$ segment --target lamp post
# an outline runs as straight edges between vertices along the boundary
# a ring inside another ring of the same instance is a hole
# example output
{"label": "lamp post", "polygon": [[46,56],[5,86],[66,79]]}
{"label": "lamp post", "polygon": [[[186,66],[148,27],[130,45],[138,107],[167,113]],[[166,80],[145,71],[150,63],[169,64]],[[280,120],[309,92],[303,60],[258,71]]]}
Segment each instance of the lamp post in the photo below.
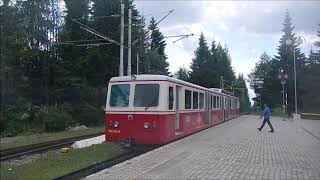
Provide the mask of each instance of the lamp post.
{"label": "lamp post", "polygon": [[282,95],[283,109],[283,120],[285,121],[286,114],[286,110],[285,95],[284,86],[286,82],[287,78],[288,80],[288,76],[285,72],[284,74],[284,70],[282,69],[279,70],[278,79],[281,80],[282,87],[282,91],[283,97]]}
{"label": "lamp post", "polygon": [[[293,43],[294,44],[292,39],[287,39],[285,42],[287,46],[289,46],[291,51],[293,52],[294,68],[294,78],[295,100],[295,114],[298,114],[297,103],[297,94],[296,79],[296,60],[295,53],[296,53],[295,49],[292,48]],[[301,45],[303,43],[304,39],[302,36],[298,36],[296,39],[296,41],[297,45]]]}

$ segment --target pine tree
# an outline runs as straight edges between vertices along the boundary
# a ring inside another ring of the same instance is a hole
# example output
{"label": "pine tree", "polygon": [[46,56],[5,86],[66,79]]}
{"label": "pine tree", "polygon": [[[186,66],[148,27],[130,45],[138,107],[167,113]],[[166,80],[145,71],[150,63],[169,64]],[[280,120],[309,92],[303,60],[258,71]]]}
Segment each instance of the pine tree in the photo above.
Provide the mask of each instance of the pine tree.
{"label": "pine tree", "polygon": [[180,67],[176,73],[174,75],[176,78],[181,80],[189,82],[190,81],[189,72],[186,68],[182,67]]}
{"label": "pine tree", "polygon": [[312,50],[311,49],[310,55],[308,60],[310,64],[319,64],[320,62],[320,25],[319,23],[318,28],[319,28],[317,32],[317,34],[318,40],[314,42],[314,45],[319,49],[314,51]]}
{"label": "pine tree", "polygon": [[26,49],[27,45],[26,33],[24,28],[23,17],[19,12],[18,7],[10,5],[10,0],[5,0],[0,8],[0,34],[1,40],[0,47],[1,51],[0,70],[1,96],[0,95],[1,110],[5,110],[7,106],[12,105],[17,101],[17,98],[21,98],[24,90],[22,87],[27,86],[26,78],[24,74],[25,70],[20,60],[29,49]]}
{"label": "pine tree", "polygon": [[253,90],[254,88],[254,91],[257,96],[258,97],[254,99],[257,101],[256,104],[259,104],[261,109],[262,108],[262,104],[266,103],[270,105],[269,106],[273,107],[277,106],[280,102],[276,103],[277,97],[279,96],[277,92],[272,91],[272,87],[273,87],[272,81],[270,81],[270,78],[274,78],[272,74],[271,76],[273,63],[274,62],[269,55],[264,52],[260,57],[260,60],[256,65],[254,69],[248,76],[250,80],[250,85]]}
{"label": "pine tree", "polygon": [[[88,67],[87,60],[85,56],[87,52],[84,47],[79,47],[75,45],[70,45],[60,45],[58,51],[61,60],[57,65],[54,70],[56,75],[55,90],[54,96],[56,97],[57,103],[61,104],[65,101],[72,102],[78,102],[79,100],[78,96],[81,92],[81,87],[85,87],[87,81],[86,76],[86,71]],[[87,24],[87,19],[89,15],[89,9],[88,0],[66,0],[65,3],[66,7],[66,11],[65,22],[63,26],[62,32],[60,33],[59,40],[60,42],[71,41],[76,41],[89,39],[88,33],[81,29],[79,25],[72,20],[82,18],[80,21],[84,24]]]}
{"label": "pine tree", "polygon": [[220,57],[222,58],[218,60],[221,68],[221,73],[224,79],[230,81],[234,81],[236,80],[234,71],[233,70],[231,64],[231,57],[229,53],[228,47],[226,45],[223,49],[222,53]]}
{"label": "pine tree", "polygon": [[156,49],[159,55],[165,56],[165,49],[166,45],[163,34],[162,34],[157,26],[156,27],[156,22],[154,18],[152,17],[150,21],[149,27],[148,27],[151,32],[151,46],[150,44],[151,49]]}
{"label": "pine tree", "polygon": [[49,19],[50,14],[50,10],[49,6],[50,4],[49,0],[38,1],[34,0],[19,2],[14,5],[19,9],[18,11],[25,24],[24,23],[24,28],[26,44],[29,44],[24,48],[28,51],[19,58],[21,58],[20,65],[24,67],[24,71],[23,75],[29,80],[25,87],[24,96],[28,98],[31,103],[39,105],[44,104],[48,102],[48,76],[49,48],[49,44],[48,29],[52,27],[52,23]]}
{"label": "pine tree", "polygon": [[[274,59],[272,72],[270,72],[270,82],[272,85],[272,92],[279,94],[279,96],[275,102],[280,104],[281,98],[280,96],[281,86],[280,81],[276,78],[280,68],[282,68],[288,76],[287,85],[287,92],[288,96],[287,100],[288,104],[288,114],[292,114],[290,113],[293,112],[295,103],[294,96],[294,60],[293,62],[294,55],[293,51],[295,52],[297,75],[298,78],[305,63],[306,59],[304,55],[300,50],[297,44],[297,39],[293,33],[294,27],[292,24],[290,15],[288,11],[285,13],[284,27],[282,30],[284,34],[282,36],[279,42],[280,44],[278,47],[278,55],[275,56]],[[292,45],[288,46],[285,42],[289,39],[292,40]],[[299,93],[299,81],[297,78],[297,85],[298,89],[297,96],[302,96]],[[298,103],[300,100],[298,97]]]}
{"label": "pine tree", "polygon": [[219,58],[218,56],[216,42],[213,40],[211,44],[210,52],[210,56],[208,61],[208,65],[206,66],[208,69],[208,81],[209,79],[208,87],[212,87],[215,88],[219,87],[220,83],[220,75],[221,75],[219,63]]}
{"label": "pine tree", "polygon": [[205,68],[209,59],[210,55],[209,47],[208,46],[205,38],[202,32],[199,39],[199,45],[195,52],[195,56],[192,60],[190,78],[193,83],[206,87],[208,87],[208,84],[205,82],[206,78],[204,78],[206,73],[206,72],[203,71]]}
{"label": "pine tree", "polygon": [[167,58],[165,54],[165,49],[166,45],[163,34],[160,31],[156,24],[156,20],[152,17],[148,28],[151,32],[150,40],[151,39],[150,45],[150,49],[147,56],[147,61],[150,62],[150,66],[149,73],[156,74],[162,74],[167,75],[169,74],[168,69],[169,64],[166,61]]}
{"label": "pine tree", "polygon": [[235,80],[235,74],[231,66],[231,58],[229,54],[227,46],[224,48],[222,48],[221,44],[216,45],[214,41],[211,44],[211,49],[209,50],[207,43],[203,34],[201,34],[199,40],[199,46],[195,52],[195,58],[192,60],[190,77],[192,82],[208,88],[213,87],[219,87],[220,81],[220,76],[223,76],[224,79],[230,82]]}
{"label": "pine tree", "polygon": [[250,106],[251,106],[249,98],[248,91],[243,75],[244,74],[239,74],[238,78],[237,79],[234,87],[235,89],[234,91],[236,96],[240,98],[240,112],[248,112],[250,110]]}
{"label": "pine tree", "polygon": [[[318,28],[319,28],[317,32],[318,40],[319,41],[316,41],[315,40],[314,45],[318,47],[319,49],[320,47],[320,24],[318,24]],[[318,53],[320,53],[320,49],[318,51]]]}
{"label": "pine tree", "polygon": [[[303,112],[305,112],[320,113],[318,106],[320,103],[320,99],[318,95],[317,97],[318,91],[319,88],[320,90],[320,84],[314,82],[320,82],[320,49],[315,51],[311,50],[310,53],[306,66],[303,69],[303,73],[301,73],[300,78],[302,80],[300,84],[301,88],[302,93],[303,91],[302,98],[302,108],[301,106]],[[319,29],[317,33],[319,40],[314,42],[314,45],[319,48],[320,48],[320,29]],[[320,24],[319,27],[320,28]]]}

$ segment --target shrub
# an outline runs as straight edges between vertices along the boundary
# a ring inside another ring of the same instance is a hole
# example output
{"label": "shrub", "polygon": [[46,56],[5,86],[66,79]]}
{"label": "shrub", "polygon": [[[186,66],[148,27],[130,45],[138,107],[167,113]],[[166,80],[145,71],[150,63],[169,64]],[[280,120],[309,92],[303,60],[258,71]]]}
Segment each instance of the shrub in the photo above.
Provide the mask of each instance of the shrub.
{"label": "shrub", "polygon": [[1,136],[5,137],[7,136],[12,137],[10,136],[15,136],[22,132],[23,130],[24,123],[20,120],[21,113],[15,112],[15,110],[13,109],[9,109],[4,112],[3,111],[1,116],[5,119],[2,119],[1,122]]}
{"label": "shrub", "polygon": [[74,123],[72,116],[67,112],[61,108],[56,107],[52,107],[45,110],[43,110],[38,113],[40,114],[37,114],[38,121],[42,121],[43,122],[45,131],[52,132],[57,131],[61,131],[66,129],[66,128]]}
{"label": "shrub", "polygon": [[95,126],[103,124],[104,112],[102,109],[90,108],[86,107],[88,106],[81,105],[83,106],[78,106],[74,107],[74,110],[73,115],[76,120],[78,124],[89,126]]}

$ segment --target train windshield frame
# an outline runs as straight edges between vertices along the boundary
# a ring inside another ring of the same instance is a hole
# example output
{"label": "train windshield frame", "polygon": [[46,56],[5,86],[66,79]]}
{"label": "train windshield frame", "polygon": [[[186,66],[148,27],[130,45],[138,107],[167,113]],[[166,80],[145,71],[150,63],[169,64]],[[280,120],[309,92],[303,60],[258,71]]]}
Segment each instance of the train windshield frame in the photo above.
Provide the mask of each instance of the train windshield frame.
{"label": "train windshield frame", "polygon": [[146,109],[150,107],[156,107],[159,105],[159,101],[160,85],[158,84],[137,84],[135,85],[134,102],[134,107],[145,107]]}
{"label": "train windshield frame", "polygon": [[129,106],[130,92],[130,84],[114,84],[116,85],[112,85],[111,88],[110,101],[109,103],[110,107],[127,107]]}

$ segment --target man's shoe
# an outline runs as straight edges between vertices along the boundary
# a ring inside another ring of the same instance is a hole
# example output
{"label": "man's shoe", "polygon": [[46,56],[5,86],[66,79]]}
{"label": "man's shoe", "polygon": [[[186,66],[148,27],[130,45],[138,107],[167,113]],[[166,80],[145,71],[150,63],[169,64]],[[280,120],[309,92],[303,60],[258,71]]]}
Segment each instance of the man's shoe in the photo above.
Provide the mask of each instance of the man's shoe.
{"label": "man's shoe", "polygon": [[260,128],[256,128],[260,131],[262,130]]}
{"label": "man's shoe", "polygon": [[273,133],[275,131],[273,130],[268,131]]}

